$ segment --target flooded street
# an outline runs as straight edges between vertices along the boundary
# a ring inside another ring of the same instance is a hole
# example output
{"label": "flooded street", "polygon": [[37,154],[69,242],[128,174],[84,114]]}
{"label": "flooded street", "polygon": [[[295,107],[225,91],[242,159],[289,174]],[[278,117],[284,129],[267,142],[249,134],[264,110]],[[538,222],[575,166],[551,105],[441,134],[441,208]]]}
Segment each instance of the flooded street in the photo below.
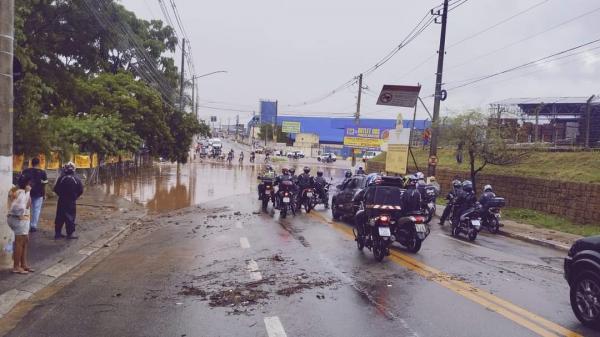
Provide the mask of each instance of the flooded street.
{"label": "flooded street", "polygon": [[[450,237],[447,229],[432,224],[430,234],[419,253],[411,254],[398,245],[382,263],[375,261],[370,251],[357,251],[350,224],[332,220],[330,211],[319,206],[309,214],[302,212],[284,219],[271,206],[263,213],[255,191],[260,167],[198,162],[181,166],[161,164],[136,176],[116,180],[102,185],[104,193],[117,195],[146,206],[150,213],[132,226],[129,235],[102,260],[55,294],[41,299],[8,336],[258,336],[568,336],[593,335],[578,324],[569,307],[568,289],[561,272],[562,252],[484,233],[473,243]],[[342,178],[344,169],[325,168],[325,178],[334,177],[334,184]]]}

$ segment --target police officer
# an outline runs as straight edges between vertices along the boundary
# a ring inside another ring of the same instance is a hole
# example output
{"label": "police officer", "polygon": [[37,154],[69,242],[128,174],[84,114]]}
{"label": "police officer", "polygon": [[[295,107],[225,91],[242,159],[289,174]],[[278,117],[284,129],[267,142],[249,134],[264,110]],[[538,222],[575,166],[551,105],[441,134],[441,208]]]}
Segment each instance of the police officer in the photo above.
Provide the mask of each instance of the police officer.
{"label": "police officer", "polygon": [[417,187],[418,179],[415,175],[411,175],[408,180],[407,189],[402,196],[401,199],[402,214],[405,216],[412,215],[416,213],[420,213],[421,207],[421,195]]}
{"label": "police officer", "polygon": [[296,200],[298,201],[298,209],[300,208],[300,204],[302,201],[303,191],[308,188],[313,188],[314,186],[314,180],[312,176],[310,174],[310,168],[306,166],[306,167],[303,168],[303,173],[298,176],[297,175],[298,196]]}
{"label": "police officer", "polygon": [[462,189],[462,185],[461,181],[457,180],[453,180],[452,185],[453,187],[451,191],[447,194],[446,199],[448,201],[446,206],[440,219],[439,225],[443,226],[450,213],[458,195]]}
{"label": "police officer", "polygon": [[468,210],[476,204],[477,200],[473,189],[473,185],[471,181],[465,180],[462,184],[462,189],[456,198],[455,209],[453,213],[453,222],[457,224],[461,216]]}
{"label": "police officer", "polygon": [[483,209],[487,211],[487,205],[490,200],[496,197],[496,196],[491,185],[490,186],[489,184],[484,186],[482,195],[480,197],[479,201],[483,208]]}
{"label": "police officer", "polygon": [[57,210],[55,220],[55,239],[63,238],[62,231],[63,225],[66,225],[66,239],[76,239],[79,237],[72,235],[75,231],[76,205],[76,200],[83,194],[83,185],[80,179],[75,174],[75,166],[71,161],[63,167],[62,175],[58,179],[54,188],[54,192],[58,195]]}
{"label": "police officer", "polygon": [[366,173],[366,171],[362,168],[364,167],[360,166],[359,167],[356,172],[357,175],[365,175]]}
{"label": "police officer", "polygon": [[264,187],[265,189],[264,182],[265,180],[269,180],[271,181],[275,180],[275,173],[271,165],[267,165],[266,168],[265,172],[260,176],[257,178],[261,179],[261,183],[259,183],[258,188],[258,194],[259,200],[261,200],[264,193]]}
{"label": "police officer", "polygon": [[330,206],[328,205],[329,197],[328,195],[325,191],[325,186],[327,186],[327,182],[323,176],[323,171],[321,170],[317,170],[317,175],[314,179],[314,184],[316,192],[317,192],[322,200],[323,200],[325,208],[327,208]]}

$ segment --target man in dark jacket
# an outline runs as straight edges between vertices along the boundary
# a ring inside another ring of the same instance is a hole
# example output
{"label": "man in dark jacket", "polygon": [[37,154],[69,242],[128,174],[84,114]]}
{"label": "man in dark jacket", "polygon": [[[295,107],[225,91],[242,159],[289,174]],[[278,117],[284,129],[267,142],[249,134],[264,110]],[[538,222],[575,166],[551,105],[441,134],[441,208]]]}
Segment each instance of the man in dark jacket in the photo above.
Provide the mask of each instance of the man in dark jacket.
{"label": "man in dark jacket", "polygon": [[473,190],[473,185],[471,181],[465,180],[462,184],[462,189],[456,198],[455,209],[453,213],[453,224],[458,224],[459,219],[465,212],[474,206],[477,201],[477,199]]}
{"label": "man in dark jacket", "polygon": [[45,171],[40,168],[40,160],[38,157],[34,157],[31,161],[32,167],[29,168],[23,171],[23,175],[28,177],[30,179],[31,187],[30,194],[31,198],[30,232],[36,232],[43,203],[45,196],[45,189],[48,179]]}
{"label": "man in dark jacket", "polygon": [[452,183],[453,186],[451,191],[447,194],[446,199],[448,201],[446,206],[440,219],[439,225],[443,226],[451,211],[454,206],[457,197],[462,189],[462,182],[459,180],[454,180]]}
{"label": "man in dark jacket", "polygon": [[55,239],[63,238],[62,231],[63,225],[66,225],[66,239],[76,239],[79,237],[72,235],[75,231],[76,205],[76,200],[83,194],[83,185],[79,178],[75,176],[75,167],[73,163],[70,162],[63,167],[63,173],[58,179],[54,188],[54,192],[58,195],[57,211],[55,221]]}
{"label": "man in dark jacket", "polygon": [[401,200],[402,214],[406,216],[414,214],[420,212],[421,208],[421,195],[417,187],[418,179],[415,175],[409,177],[409,181],[406,192],[402,195]]}

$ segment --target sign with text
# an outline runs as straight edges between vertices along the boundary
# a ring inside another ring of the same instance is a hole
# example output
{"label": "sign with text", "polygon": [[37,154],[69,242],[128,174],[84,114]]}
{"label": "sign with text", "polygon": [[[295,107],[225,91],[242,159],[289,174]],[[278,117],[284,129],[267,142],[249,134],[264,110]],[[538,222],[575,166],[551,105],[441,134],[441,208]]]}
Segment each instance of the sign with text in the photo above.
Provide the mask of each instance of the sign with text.
{"label": "sign with text", "polygon": [[300,122],[288,121],[283,121],[282,124],[282,131],[283,133],[287,133],[296,134],[301,132],[301,124]]}
{"label": "sign with text", "polygon": [[418,96],[420,91],[421,86],[412,86],[390,85],[384,85],[378,98],[377,105],[383,105],[403,107],[415,107],[417,103]]}
{"label": "sign with text", "polygon": [[359,127],[355,128],[345,128],[344,143],[345,146],[362,148],[379,149],[383,143],[387,135],[388,130],[377,128],[364,128]]}

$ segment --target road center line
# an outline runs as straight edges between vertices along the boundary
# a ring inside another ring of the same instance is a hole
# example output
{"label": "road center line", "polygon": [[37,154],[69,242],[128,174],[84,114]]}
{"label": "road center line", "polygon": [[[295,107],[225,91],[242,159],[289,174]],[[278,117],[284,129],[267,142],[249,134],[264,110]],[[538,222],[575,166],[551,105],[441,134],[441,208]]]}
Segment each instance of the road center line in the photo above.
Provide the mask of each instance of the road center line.
{"label": "road center line", "polygon": [[251,279],[254,281],[258,281],[262,280],[262,274],[260,273],[258,265],[255,260],[252,259],[247,262],[247,267],[250,274]]}
{"label": "road center line", "polygon": [[[392,249],[390,257],[390,260],[452,291],[499,314],[516,323],[540,335],[549,337],[556,336],[583,337],[579,334],[574,332],[514,304],[500,298],[482,289],[477,288],[465,282],[457,280],[450,275],[426,265],[410,256]],[[313,217],[329,224],[335,229],[341,232],[350,238],[354,237],[352,230],[347,225],[326,219],[323,215],[316,213],[308,214]]]}
{"label": "road center line", "polygon": [[250,244],[247,238],[245,237],[241,237],[240,240],[240,245],[242,249],[246,249],[250,248]]}
{"label": "road center line", "polygon": [[278,317],[276,316],[272,316],[274,317],[266,317],[265,316],[264,321],[268,336],[271,337],[287,337],[287,336],[283,327]]}

